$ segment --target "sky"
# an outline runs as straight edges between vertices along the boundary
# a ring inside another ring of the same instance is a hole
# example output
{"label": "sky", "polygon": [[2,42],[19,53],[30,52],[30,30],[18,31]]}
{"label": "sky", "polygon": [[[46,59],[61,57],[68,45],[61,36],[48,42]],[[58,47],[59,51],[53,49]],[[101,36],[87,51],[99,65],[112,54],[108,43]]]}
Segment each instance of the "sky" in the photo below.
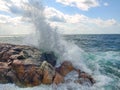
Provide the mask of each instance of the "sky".
{"label": "sky", "polygon": [[[57,28],[58,32],[62,34],[120,34],[120,11],[119,13],[120,5],[120,0],[41,0],[43,5],[44,7],[44,15],[46,19],[47,23],[49,23],[51,27],[56,28]],[[30,0],[0,0],[0,35],[22,34],[26,34],[33,33],[33,29],[34,29],[30,22],[29,23],[24,21],[23,16],[23,9],[24,9],[21,4],[21,2],[28,2],[28,4]],[[41,1],[40,0],[36,0],[39,1]]]}

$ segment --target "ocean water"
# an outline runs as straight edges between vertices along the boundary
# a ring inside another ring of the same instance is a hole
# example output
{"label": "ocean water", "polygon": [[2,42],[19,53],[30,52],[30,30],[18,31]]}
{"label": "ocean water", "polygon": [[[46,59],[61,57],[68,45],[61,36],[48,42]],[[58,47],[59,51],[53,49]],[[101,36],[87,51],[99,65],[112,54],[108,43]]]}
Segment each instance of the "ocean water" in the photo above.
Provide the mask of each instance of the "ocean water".
{"label": "ocean water", "polygon": [[[108,83],[104,85],[103,84],[104,90],[120,90],[120,35],[118,34],[110,34],[106,35],[102,34],[104,35],[69,35],[65,36],[66,40],[67,40],[74,43],[85,51],[83,54],[82,54],[85,59],[84,59],[88,68],[90,68],[93,72],[95,74],[103,75],[103,77],[100,76],[101,80],[104,80],[101,82],[106,83],[106,82]],[[108,77],[109,79],[108,81],[111,79],[110,83],[106,81],[104,77]]]}
{"label": "ocean water", "polygon": [[[41,85],[36,87],[30,88],[20,88],[16,86],[13,84],[1,84],[0,86],[0,90],[120,90],[120,35],[67,35],[63,37],[68,43],[72,43],[75,47],[78,46],[78,48],[82,49],[83,50],[80,56],[81,58],[81,55],[83,60],[82,64],[85,64],[88,69],[90,70],[90,74],[95,78],[96,82],[96,84],[92,86],[88,87],[89,86],[82,86],[78,84],[74,84],[73,82],[66,84],[61,84],[57,86],[53,85]],[[25,36],[17,36],[13,37],[0,37],[0,43],[4,42],[5,43],[22,44],[24,44],[23,39],[24,41]],[[73,52],[73,53],[77,54],[79,52],[76,50],[72,50],[73,46],[71,49]],[[73,78],[74,74],[74,73],[69,76],[68,74],[68,77]],[[77,63],[81,63],[81,61],[77,61]],[[71,52],[72,51],[68,52],[71,53]],[[74,60],[73,61],[74,63]]]}

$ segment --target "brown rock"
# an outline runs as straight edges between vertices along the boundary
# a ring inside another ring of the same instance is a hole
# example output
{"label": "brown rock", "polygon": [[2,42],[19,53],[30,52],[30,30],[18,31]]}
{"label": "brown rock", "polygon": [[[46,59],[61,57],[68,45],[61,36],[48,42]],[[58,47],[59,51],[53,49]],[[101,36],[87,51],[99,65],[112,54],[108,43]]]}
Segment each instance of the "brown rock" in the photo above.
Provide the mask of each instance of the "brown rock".
{"label": "brown rock", "polygon": [[10,70],[12,71],[8,71],[6,75],[5,75],[7,80],[8,80],[9,83],[15,83],[15,84],[19,82],[20,83],[14,72],[15,71]]}
{"label": "brown rock", "polygon": [[32,87],[33,86],[40,85],[42,80],[43,75],[42,77],[42,71],[39,67],[39,66],[31,64],[23,65],[25,64],[18,63],[15,63],[11,64],[11,66],[12,70],[16,73],[15,74],[19,81],[19,83],[16,83],[17,85],[22,86],[27,86]]}
{"label": "brown rock", "polygon": [[7,64],[8,63],[2,62],[0,62],[0,83],[8,83],[9,81],[7,79],[6,75],[9,70],[9,68]]}
{"label": "brown rock", "polygon": [[57,71],[62,75],[65,76],[70,72],[74,70],[74,68],[71,62],[69,61],[64,61],[58,69],[57,67]]}
{"label": "brown rock", "polygon": [[[64,76],[65,76],[70,72],[74,70],[78,72],[79,75],[78,80],[74,81],[76,83],[81,83],[79,84],[86,82],[91,82],[93,85],[95,82],[95,80],[91,76],[84,72],[81,72],[81,70],[77,69],[74,68],[71,62],[67,61],[65,61],[61,64],[62,65],[55,70],[54,65],[55,67],[56,61],[57,58],[56,58],[53,52],[42,53],[37,49],[33,47],[22,45],[3,44],[2,44],[0,42],[0,83],[14,83],[18,85],[19,86],[31,86],[29,87],[40,85],[41,83],[46,84],[51,84],[53,83],[58,84],[63,82],[64,80]],[[72,80],[68,80],[69,83]]]}
{"label": "brown rock", "polygon": [[64,77],[57,72],[56,72],[53,82],[53,83],[57,84],[65,82],[64,81]]}
{"label": "brown rock", "polygon": [[37,49],[33,47],[22,45],[14,45],[10,44],[0,43],[0,62],[7,62],[9,60],[19,60],[23,61],[27,60],[31,60],[32,63],[39,65],[42,61],[40,61],[40,58],[42,53]]}
{"label": "brown rock", "polygon": [[50,64],[45,61],[44,60],[40,68],[43,70],[43,78],[42,83],[45,84],[52,84],[53,80],[53,78],[55,75],[55,68]]}
{"label": "brown rock", "polygon": [[92,84],[96,83],[95,82],[95,80],[91,77],[93,76],[86,74],[88,73],[82,72],[79,74],[79,78],[88,79],[91,83]]}

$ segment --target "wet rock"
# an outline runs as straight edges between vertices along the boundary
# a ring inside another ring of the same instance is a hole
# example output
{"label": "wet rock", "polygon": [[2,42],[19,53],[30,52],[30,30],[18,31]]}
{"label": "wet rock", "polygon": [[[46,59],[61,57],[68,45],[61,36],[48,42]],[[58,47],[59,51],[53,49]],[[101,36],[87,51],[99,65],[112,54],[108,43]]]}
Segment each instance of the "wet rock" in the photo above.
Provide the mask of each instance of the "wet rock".
{"label": "wet rock", "polygon": [[18,63],[14,63],[11,65],[11,69],[15,72],[14,73],[16,76],[18,80],[13,80],[16,81],[20,81],[16,83],[18,86],[27,86],[32,87],[33,86],[40,85],[42,80],[42,76],[43,78],[42,73],[42,72],[40,68],[38,68],[40,67],[32,64],[28,64],[26,65],[16,62]]}
{"label": "wet rock", "polygon": [[56,69],[61,75],[65,76],[70,72],[74,70],[74,68],[71,62],[69,61],[64,61],[61,65],[61,66]]}
{"label": "wet rock", "polygon": [[13,70],[11,70],[7,72],[5,76],[6,76],[6,78],[8,81],[8,83],[15,83],[15,84],[19,82],[19,81],[15,74]]}
{"label": "wet rock", "polygon": [[40,68],[42,69],[43,73],[43,78],[42,83],[45,84],[52,84],[54,76],[55,76],[55,68],[50,64],[45,61],[44,60]]}
{"label": "wet rock", "polygon": [[3,44],[0,44],[0,83],[14,83],[19,86],[24,87],[31,87],[36,86],[42,84],[50,84],[54,83],[57,84],[62,83],[67,81],[68,80],[64,81],[64,77],[70,72],[74,70],[78,72],[78,79],[73,82],[81,84],[88,82],[87,84],[91,83],[91,85],[95,83],[95,81],[92,77],[92,76],[86,73],[81,71],[82,70],[76,69],[74,68],[71,62],[67,61],[64,61],[61,65],[61,66],[55,69],[56,61],[57,59],[53,52],[45,52],[43,53],[39,50],[33,47],[22,45]]}
{"label": "wet rock", "polygon": [[0,83],[8,83],[9,82],[6,76],[7,72],[9,71],[9,67],[8,67],[7,63],[3,62],[0,62]]}
{"label": "wet rock", "polygon": [[42,54],[40,58],[41,61],[46,61],[52,65],[53,66],[57,65],[56,64],[57,57],[55,56],[53,52],[46,52],[42,53]]}
{"label": "wet rock", "polygon": [[65,82],[64,81],[64,77],[57,72],[56,73],[54,77],[53,83],[58,84]]}
{"label": "wet rock", "polygon": [[37,49],[33,47],[22,45],[18,45],[6,44],[0,43],[0,62],[7,62],[9,60],[16,60],[16,59],[24,61],[27,60],[32,60],[32,62],[38,64],[42,62],[41,60],[40,62],[40,59],[42,52],[41,52]]}
{"label": "wet rock", "polygon": [[82,73],[79,73],[79,78],[83,78],[84,80],[88,79],[91,83],[92,84],[96,83],[95,82],[95,81],[92,77],[92,76],[84,72],[80,72]]}

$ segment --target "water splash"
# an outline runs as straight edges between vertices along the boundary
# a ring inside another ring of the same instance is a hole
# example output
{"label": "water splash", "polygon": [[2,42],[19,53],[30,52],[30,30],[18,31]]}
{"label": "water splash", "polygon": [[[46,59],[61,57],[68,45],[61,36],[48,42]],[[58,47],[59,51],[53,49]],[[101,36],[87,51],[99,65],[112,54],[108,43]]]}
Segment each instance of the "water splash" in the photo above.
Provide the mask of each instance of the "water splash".
{"label": "water splash", "polygon": [[67,42],[64,40],[63,39],[60,35],[55,28],[50,27],[49,23],[47,23],[44,13],[43,14],[44,8],[41,3],[41,0],[29,0],[29,3],[24,3],[25,14],[24,17],[25,18],[34,25],[35,33],[33,37],[32,38],[30,34],[30,36],[29,40],[27,40],[29,44],[32,44],[36,46],[36,47],[45,51],[54,51],[59,57],[59,61],[66,60],[70,60],[76,67],[76,63],[81,69],[83,69],[90,72],[90,70],[88,70],[83,62],[82,54],[80,54],[84,51],[78,47],[74,44],[69,42]]}

